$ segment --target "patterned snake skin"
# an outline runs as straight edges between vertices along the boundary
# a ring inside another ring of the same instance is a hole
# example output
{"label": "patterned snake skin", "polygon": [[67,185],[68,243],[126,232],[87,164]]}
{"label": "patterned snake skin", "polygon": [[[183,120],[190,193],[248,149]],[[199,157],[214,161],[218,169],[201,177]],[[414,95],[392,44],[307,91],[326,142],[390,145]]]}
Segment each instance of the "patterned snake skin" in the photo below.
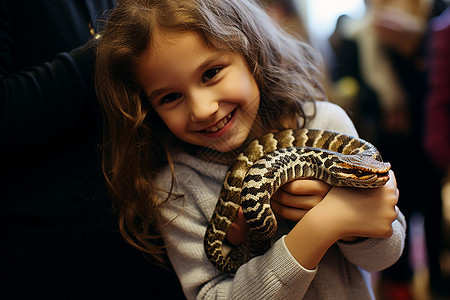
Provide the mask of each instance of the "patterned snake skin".
{"label": "patterned snake skin", "polygon": [[[300,129],[298,130],[287,130],[267,134],[251,143],[234,161],[227,172],[216,207],[207,229],[204,242],[206,254],[211,262],[220,270],[227,273],[234,274],[240,266],[252,258],[265,253],[270,246],[270,239],[274,236],[277,226],[275,217],[270,207],[270,197],[283,184],[299,178],[319,179],[333,186],[371,188],[382,186],[389,180],[388,173],[391,164],[383,162],[378,150],[371,144],[361,139],[329,131]],[[227,233],[241,206],[243,210],[244,216],[251,229],[246,242],[232,249],[226,256],[223,252],[223,244]]]}

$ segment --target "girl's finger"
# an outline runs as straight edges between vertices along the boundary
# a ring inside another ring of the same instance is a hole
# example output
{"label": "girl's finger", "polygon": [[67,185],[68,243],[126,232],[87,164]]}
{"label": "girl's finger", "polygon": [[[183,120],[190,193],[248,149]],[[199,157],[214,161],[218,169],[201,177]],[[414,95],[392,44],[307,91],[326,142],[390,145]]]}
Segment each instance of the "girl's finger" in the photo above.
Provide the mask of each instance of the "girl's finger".
{"label": "girl's finger", "polygon": [[318,194],[320,195],[294,195],[284,191],[285,190],[280,190],[272,196],[272,202],[276,202],[281,205],[293,208],[302,209],[310,209],[319,203],[323,199],[324,195]]}
{"label": "girl's finger", "polygon": [[227,239],[232,245],[237,246],[243,243],[246,239],[249,231],[249,227],[245,220],[242,210],[242,208],[240,208],[236,217],[228,231],[226,237]]}
{"label": "girl's finger", "polygon": [[271,201],[271,206],[272,210],[277,217],[280,218],[292,221],[297,222],[310,210],[308,209],[301,209],[293,207],[286,206],[279,203],[275,201]]}
{"label": "girl's finger", "polygon": [[285,184],[279,188],[291,194],[300,195],[311,194],[326,193],[330,188],[330,186],[324,182],[319,180],[302,179],[300,180],[295,180]]}

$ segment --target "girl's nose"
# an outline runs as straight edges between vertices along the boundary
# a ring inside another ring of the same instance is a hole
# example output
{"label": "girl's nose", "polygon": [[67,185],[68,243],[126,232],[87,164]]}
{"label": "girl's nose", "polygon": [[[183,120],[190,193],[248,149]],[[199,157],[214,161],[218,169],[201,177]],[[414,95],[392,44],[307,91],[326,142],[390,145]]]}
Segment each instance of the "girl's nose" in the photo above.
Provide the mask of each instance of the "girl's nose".
{"label": "girl's nose", "polygon": [[212,118],[214,114],[218,111],[219,107],[219,103],[213,93],[205,93],[199,92],[192,94],[189,100],[191,113],[191,120],[195,122],[208,120]]}

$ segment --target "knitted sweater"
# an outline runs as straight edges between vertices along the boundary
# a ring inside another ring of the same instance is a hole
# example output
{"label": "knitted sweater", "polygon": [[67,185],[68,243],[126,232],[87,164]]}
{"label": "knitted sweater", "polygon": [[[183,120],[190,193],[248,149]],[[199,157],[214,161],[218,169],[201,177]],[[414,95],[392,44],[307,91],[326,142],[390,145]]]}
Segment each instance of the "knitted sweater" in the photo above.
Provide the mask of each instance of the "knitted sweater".
{"label": "knitted sweater", "polygon": [[[288,232],[280,232],[280,237],[265,254],[254,258],[239,268],[234,277],[220,272],[209,261],[202,246],[207,225],[215,207],[224,177],[228,166],[209,161],[202,160],[185,152],[173,152],[175,178],[171,198],[160,205],[160,222],[169,258],[180,280],[187,299],[324,299],[374,299],[368,272],[382,270],[395,262],[402,253],[405,235],[405,221],[402,214],[393,224],[394,233],[390,239],[379,239],[371,238],[353,243],[338,242],[329,249],[315,270],[309,270],[301,266],[289,252],[284,242],[284,234]],[[356,135],[356,130],[345,112],[337,106],[328,102],[317,102],[316,116],[305,124],[307,128],[326,129]],[[172,182],[172,176],[168,166],[158,175],[157,182],[165,191],[169,190]],[[305,110],[308,115],[313,112],[313,108],[310,104]],[[161,201],[167,199],[167,193],[161,193]],[[282,225],[277,230],[283,230]]]}

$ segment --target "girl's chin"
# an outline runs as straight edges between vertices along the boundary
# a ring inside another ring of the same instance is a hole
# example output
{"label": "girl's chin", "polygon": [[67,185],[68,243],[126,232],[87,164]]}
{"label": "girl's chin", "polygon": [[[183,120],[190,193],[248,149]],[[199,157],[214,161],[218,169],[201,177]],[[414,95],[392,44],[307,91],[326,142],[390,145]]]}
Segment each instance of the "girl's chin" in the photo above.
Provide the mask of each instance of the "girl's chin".
{"label": "girl's chin", "polygon": [[209,144],[207,147],[219,152],[224,152],[224,153],[233,151],[241,147],[244,142],[246,138],[243,135],[242,137],[238,136],[234,136],[231,140],[223,138],[219,138],[214,142]]}

